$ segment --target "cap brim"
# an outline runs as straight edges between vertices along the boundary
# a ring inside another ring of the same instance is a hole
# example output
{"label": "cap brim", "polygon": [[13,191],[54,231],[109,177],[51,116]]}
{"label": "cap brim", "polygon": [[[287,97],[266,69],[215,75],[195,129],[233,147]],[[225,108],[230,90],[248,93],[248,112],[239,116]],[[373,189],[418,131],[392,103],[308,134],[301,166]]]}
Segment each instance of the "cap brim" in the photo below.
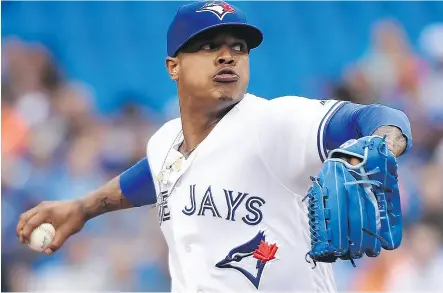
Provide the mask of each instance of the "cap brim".
{"label": "cap brim", "polygon": [[202,30],[198,31],[184,41],[176,51],[175,55],[187,44],[202,34],[210,31],[217,30],[223,31],[225,29],[235,29],[235,33],[246,42],[249,50],[256,48],[262,43],[263,39],[263,33],[256,27],[252,25],[243,23],[232,23],[226,22],[228,23],[220,23],[210,26],[206,27]]}

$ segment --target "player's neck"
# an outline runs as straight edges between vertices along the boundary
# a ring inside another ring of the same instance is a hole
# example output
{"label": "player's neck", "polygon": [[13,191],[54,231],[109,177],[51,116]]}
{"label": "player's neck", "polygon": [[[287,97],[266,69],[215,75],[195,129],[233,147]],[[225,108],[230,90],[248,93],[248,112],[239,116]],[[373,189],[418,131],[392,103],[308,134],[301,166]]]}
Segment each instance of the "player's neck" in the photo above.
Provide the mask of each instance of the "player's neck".
{"label": "player's neck", "polygon": [[236,104],[230,103],[220,104],[215,110],[213,105],[196,105],[192,103],[187,103],[184,101],[180,101],[180,108],[183,132],[184,137],[184,141],[180,148],[181,153],[187,153],[203,141],[217,124]]}

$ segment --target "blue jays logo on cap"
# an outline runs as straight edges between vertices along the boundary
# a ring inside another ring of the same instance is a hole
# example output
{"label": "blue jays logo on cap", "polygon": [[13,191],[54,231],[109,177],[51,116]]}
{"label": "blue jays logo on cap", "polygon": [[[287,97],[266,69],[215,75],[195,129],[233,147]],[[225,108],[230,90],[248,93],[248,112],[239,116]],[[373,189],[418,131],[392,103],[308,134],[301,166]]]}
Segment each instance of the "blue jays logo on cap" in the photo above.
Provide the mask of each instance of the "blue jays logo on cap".
{"label": "blue jays logo on cap", "polygon": [[224,2],[209,2],[211,3],[206,3],[203,7],[196,11],[197,12],[210,12],[217,16],[221,21],[226,14],[230,13],[234,13],[235,11],[233,7],[232,7],[228,4]]}
{"label": "blue jays logo on cap", "polygon": [[[267,263],[275,258],[275,255],[278,249],[277,244],[270,244],[265,241],[265,236],[264,231],[260,231],[254,238],[247,242],[230,250],[226,257],[215,265],[218,268],[229,268],[237,270],[241,273],[258,289],[263,271]],[[247,268],[247,264],[242,265],[248,261],[254,262],[255,259],[256,261],[253,268]]]}
{"label": "blue jays logo on cap", "polygon": [[263,34],[258,28],[248,23],[245,15],[239,8],[222,1],[210,1],[206,2],[200,1],[182,5],[178,10],[168,29],[167,38],[167,50],[168,56],[176,56],[181,48],[193,38],[202,33],[211,29],[226,27],[235,28],[236,33],[245,40],[250,50],[259,46],[263,39]]}

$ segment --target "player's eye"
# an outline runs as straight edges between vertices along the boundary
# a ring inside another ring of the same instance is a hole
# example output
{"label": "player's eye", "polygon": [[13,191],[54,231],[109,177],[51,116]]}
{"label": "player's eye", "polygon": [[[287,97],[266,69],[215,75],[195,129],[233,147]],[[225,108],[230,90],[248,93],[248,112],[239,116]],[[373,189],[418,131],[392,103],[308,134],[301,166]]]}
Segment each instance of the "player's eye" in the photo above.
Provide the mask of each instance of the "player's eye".
{"label": "player's eye", "polygon": [[202,44],[200,48],[202,49],[200,50],[204,50],[207,51],[216,49],[218,47],[213,43],[206,43]]}
{"label": "player's eye", "polygon": [[[213,42],[205,42],[200,46],[200,50],[209,51],[216,50],[222,46],[222,44],[220,44]],[[242,52],[246,51],[246,45],[240,42],[238,42],[229,46],[231,49],[232,50],[236,52]]]}
{"label": "player's eye", "polygon": [[231,46],[232,50],[239,52],[244,51],[245,49],[245,45],[241,43],[235,43]]}

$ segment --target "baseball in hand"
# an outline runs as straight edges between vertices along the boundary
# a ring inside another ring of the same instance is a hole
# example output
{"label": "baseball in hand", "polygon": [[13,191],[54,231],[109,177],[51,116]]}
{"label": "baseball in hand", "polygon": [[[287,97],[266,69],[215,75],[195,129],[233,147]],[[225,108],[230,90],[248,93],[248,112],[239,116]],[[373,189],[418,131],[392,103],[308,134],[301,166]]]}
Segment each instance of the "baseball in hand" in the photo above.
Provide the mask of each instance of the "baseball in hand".
{"label": "baseball in hand", "polygon": [[38,227],[32,232],[30,237],[30,241],[28,245],[32,250],[40,252],[44,251],[51,243],[54,239],[55,235],[55,229],[53,225],[48,223],[43,223],[45,224],[42,224]]}

